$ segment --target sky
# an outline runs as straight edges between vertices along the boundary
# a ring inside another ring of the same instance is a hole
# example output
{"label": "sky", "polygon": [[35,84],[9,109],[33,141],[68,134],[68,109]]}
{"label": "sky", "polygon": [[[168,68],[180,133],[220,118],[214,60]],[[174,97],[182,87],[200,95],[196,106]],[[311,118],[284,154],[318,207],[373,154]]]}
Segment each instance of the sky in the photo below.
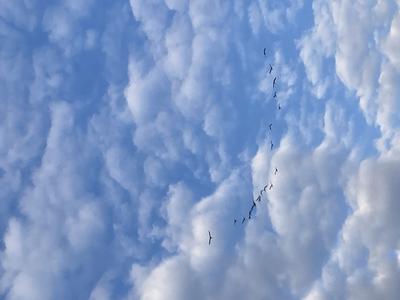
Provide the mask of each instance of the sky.
{"label": "sky", "polygon": [[[400,299],[400,2],[392,0],[337,0],[333,1],[275,0],[73,0],[50,1],[30,0],[0,0],[0,298],[9,300],[84,299],[98,300],[117,299],[149,300],[278,299],[326,300],[337,299]],[[270,185],[253,211],[252,218],[241,221],[265,185]],[[209,246],[208,230],[213,237]]]}

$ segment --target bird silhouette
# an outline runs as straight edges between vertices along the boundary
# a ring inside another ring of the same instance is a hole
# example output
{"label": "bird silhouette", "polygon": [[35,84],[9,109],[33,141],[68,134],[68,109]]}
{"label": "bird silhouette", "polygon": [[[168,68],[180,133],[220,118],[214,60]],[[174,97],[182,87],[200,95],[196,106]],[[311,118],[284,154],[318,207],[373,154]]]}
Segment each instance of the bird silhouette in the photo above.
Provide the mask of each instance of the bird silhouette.
{"label": "bird silhouette", "polygon": [[269,129],[271,132],[272,128],[272,123],[270,123],[269,125]]}
{"label": "bird silhouette", "polygon": [[269,73],[270,75],[273,69],[273,67],[269,64],[270,70],[269,68]]}
{"label": "bird silhouette", "polygon": [[266,56],[266,48],[264,48],[264,56]]}
{"label": "bird silhouette", "polygon": [[276,79],[278,78],[274,77],[273,82],[273,89],[275,87],[276,81]]}
{"label": "bird silhouette", "polygon": [[209,235],[209,246],[211,243],[212,237],[210,231],[208,231]]}
{"label": "bird silhouette", "polygon": [[235,225],[237,221],[235,217],[234,221],[234,225]]}
{"label": "bird silhouette", "polygon": [[263,189],[264,191],[265,192],[268,187],[268,185],[269,184],[265,185]]}
{"label": "bird silhouette", "polygon": [[241,223],[243,224],[245,222],[246,218],[244,216]]}
{"label": "bird silhouette", "polygon": [[271,147],[270,145],[271,150],[273,150],[273,146],[274,146],[273,142],[271,140]]}
{"label": "bird silhouette", "polygon": [[279,170],[275,167],[274,175],[276,175],[278,171]]}
{"label": "bird silhouette", "polygon": [[274,98],[278,97],[277,96],[277,94],[275,90],[273,97]]}
{"label": "bird silhouette", "polygon": [[281,110],[281,106],[282,105],[278,104],[278,109]]}
{"label": "bird silhouette", "polygon": [[269,190],[271,190],[273,188],[273,184],[271,183],[270,182]]}
{"label": "bird silhouette", "polygon": [[256,209],[256,204],[253,199],[253,203],[249,211],[249,219],[251,219],[251,215],[254,209],[255,207]]}

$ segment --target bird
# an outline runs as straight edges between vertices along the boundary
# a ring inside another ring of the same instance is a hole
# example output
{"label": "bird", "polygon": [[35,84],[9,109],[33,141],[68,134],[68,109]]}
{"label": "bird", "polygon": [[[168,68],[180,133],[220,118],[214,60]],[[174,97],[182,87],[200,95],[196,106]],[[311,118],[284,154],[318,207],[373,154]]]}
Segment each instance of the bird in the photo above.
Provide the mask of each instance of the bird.
{"label": "bird", "polygon": [[235,225],[237,221],[235,217],[234,221],[234,225]]}
{"label": "bird", "polygon": [[264,56],[266,56],[266,48],[264,48]]}
{"label": "bird", "polygon": [[268,187],[268,185],[269,184],[265,185],[263,189],[264,191],[265,192]]}
{"label": "bird", "polygon": [[272,128],[272,123],[270,123],[269,125],[269,129],[271,132]]}
{"label": "bird", "polygon": [[[259,197],[261,197],[264,191],[263,189],[260,190],[260,196]],[[258,198],[257,198],[258,199]],[[258,200],[257,201],[258,201]]]}
{"label": "bird", "polygon": [[273,146],[274,146],[273,142],[271,140],[271,148],[270,146],[271,150],[273,150]]}
{"label": "bird", "polygon": [[279,103],[278,105],[278,109],[281,110],[281,107]]}
{"label": "bird", "polygon": [[278,78],[274,77],[273,82],[273,89],[275,87],[276,81],[276,79]]}
{"label": "bird", "polygon": [[243,224],[245,222],[246,218],[244,216],[243,219],[241,223]]}
{"label": "bird", "polygon": [[273,67],[269,64],[270,70],[269,68],[269,73],[270,75],[273,69]]}
{"label": "bird", "polygon": [[210,246],[211,242],[212,237],[210,231],[208,231],[209,235],[209,244]]}
{"label": "bird", "polygon": [[276,175],[278,171],[279,170],[275,167],[274,175]]}
{"label": "bird", "polygon": [[273,185],[274,184],[270,183],[269,190],[271,190],[273,186]]}
{"label": "bird", "polygon": [[275,90],[273,97],[274,98],[278,97],[277,96],[276,92]]}
{"label": "bird", "polygon": [[[249,211],[249,219],[251,219],[251,215],[253,210],[254,210],[255,207],[256,209],[256,204],[254,200],[253,199],[253,203]],[[260,199],[260,196],[259,197]]]}
{"label": "bird", "polygon": [[[256,201],[260,202],[261,200],[261,196],[259,195],[256,199]],[[264,191],[265,193],[265,190]],[[254,201],[253,202],[254,204]]]}

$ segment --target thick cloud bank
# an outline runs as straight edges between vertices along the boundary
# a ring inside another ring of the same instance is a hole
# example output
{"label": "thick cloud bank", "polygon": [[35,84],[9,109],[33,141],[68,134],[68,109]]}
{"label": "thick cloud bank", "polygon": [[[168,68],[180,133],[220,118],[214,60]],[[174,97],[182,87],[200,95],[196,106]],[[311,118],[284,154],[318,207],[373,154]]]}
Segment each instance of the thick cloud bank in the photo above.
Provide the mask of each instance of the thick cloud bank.
{"label": "thick cloud bank", "polygon": [[[142,299],[146,300],[193,299],[400,299],[400,130],[400,13],[398,1],[304,1],[142,0],[92,1],[65,0],[57,3],[0,0],[0,237],[0,296],[5,299]],[[249,209],[262,190],[262,194],[249,220]]]}

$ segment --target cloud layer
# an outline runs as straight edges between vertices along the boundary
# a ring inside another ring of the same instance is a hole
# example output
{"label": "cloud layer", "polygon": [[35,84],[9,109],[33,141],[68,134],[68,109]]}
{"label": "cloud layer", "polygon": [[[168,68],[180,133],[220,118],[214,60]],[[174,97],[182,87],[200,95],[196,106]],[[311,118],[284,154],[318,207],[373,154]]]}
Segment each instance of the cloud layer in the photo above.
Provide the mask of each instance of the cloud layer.
{"label": "cloud layer", "polygon": [[[57,4],[43,4],[33,1],[0,1],[0,99],[3,108],[0,112],[0,235],[0,295],[6,299],[396,299],[400,293],[400,225],[396,214],[399,210],[400,139],[399,126],[400,27],[399,4],[395,1],[362,2],[342,0],[330,3],[323,1],[218,1],[214,0],[92,1],[65,0]],[[241,221],[265,185],[272,186],[263,195],[250,220]],[[280,111],[273,97],[272,78],[278,77],[276,90]],[[208,230],[213,234],[212,244],[208,246]],[[268,63],[274,66],[272,74],[268,74]]]}

